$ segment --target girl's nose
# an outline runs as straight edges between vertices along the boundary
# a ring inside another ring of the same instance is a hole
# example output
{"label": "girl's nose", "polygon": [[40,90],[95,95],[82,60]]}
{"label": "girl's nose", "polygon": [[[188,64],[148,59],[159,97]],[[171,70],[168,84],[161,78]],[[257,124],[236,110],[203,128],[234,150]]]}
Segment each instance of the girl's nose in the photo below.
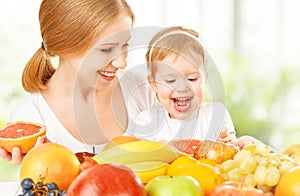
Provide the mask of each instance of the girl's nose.
{"label": "girl's nose", "polygon": [[181,92],[185,92],[189,90],[190,88],[190,84],[184,79],[180,79],[182,80],[178,80],[176,83],[176,91]]}
{"label": "girl's nose", "polygon": [[122,54],[118,56],[112,61],[112,65],[117,68],[122,69],[126,68],[127,64],[127,52],[123,52]]}

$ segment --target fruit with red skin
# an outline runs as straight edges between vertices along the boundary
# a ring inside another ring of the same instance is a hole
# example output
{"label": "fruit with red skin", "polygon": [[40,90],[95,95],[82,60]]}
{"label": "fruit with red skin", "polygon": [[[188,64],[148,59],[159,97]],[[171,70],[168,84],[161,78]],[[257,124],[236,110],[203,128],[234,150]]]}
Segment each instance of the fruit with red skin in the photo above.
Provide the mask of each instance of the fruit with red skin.
{"label": "fruit with red skin", "polygon": [[82,172],[83,171],[86,170],[96,165],[98,165],[98,163],[93,159],[91,158],[93,157],[85,157],[84,161],[80,164],[80,168]]}
{"label": "fruit with red skin", "polygon": [[99,164],[91,167],[81,172],[75,179],[71,184],[67,191],[67,196],[78,196],[97,195],[116,196],[114,195],[131,196],[133,195],[138,196],[146,196],[146,192],[143,185],[141,181],[138,177],[133,171],[126,167],[122,165],[112,164]]}
{"label": "fruit with red skin", "polygon": [[261,190],[244,184],[243,186],[241,183],[242,182],[227,181],[223,183],[218,185],[211,194],[210,196],[265,196],[265,193]]}
{"label": "fruit with red skin", "polygon": [[194,139],[176,139],[178,140],[173,140],[168,143],[170,144],[176,148],[181,152],[186,154],[189,155],[193,156],[194,153],[198,146],[200,145],[201,141],[202,140]]}
{"label": "fruit with red skin", "polygon": [[208,159],[216,161],[216,163],[220,164],[225,161],[233,158],[235,154],[239,151],[237,147],[231,144],[228,144],[223,142],[215,141],[205,140],[203,141],[202,141],[195,151],[193,157],[199,160],[200,159],[205,158],[203,159]]}

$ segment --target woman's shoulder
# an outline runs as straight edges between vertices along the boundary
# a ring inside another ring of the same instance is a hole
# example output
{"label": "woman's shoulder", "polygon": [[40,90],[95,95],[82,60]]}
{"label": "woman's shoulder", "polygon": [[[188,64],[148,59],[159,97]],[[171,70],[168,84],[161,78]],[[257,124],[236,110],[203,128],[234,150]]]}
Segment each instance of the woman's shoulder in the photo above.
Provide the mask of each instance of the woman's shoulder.
{"label": "woman's shoulder", "polygon": [[30,94],[21,99],[21,100],[13,109],[10,115],[10,122],[12,122],[20,120],[29,121],[33,121],[35,122],[40,121],[40,116],[38,110],[37,104],[39,99],[41,98],[39,94],[40,93],[34,93]]}

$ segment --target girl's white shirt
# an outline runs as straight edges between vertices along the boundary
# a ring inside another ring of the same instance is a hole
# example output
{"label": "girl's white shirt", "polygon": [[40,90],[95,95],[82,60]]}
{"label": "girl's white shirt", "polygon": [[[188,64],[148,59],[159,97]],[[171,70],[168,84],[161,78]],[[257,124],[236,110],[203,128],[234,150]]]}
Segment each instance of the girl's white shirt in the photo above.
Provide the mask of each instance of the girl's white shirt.
{"label": "girl's white shirt", "polygon": [[[54,143],[60,144],[69,148],[73,153],[80,152],[85,152],[96,153],[101,151],[105,144],[97,145],[92,145],[80,142],[69,133],[57,118],[49,106],[44,98],[41,93],[31,93],[21,102],[15,107],[10,116],[10,122],[20,121],[24,121],[40,123],[46,126],[46,135],[49,140]],[[149,108],[155,100],[155,98],[150,88],[143,79],[128,71],[123,70],[119,70],[117,76],[119,80],[123,95],[126,105],[128,113],[128,127],[133,126],[130,124],[135,123],[136,114],[137,115],[142,111]],[[126,131],[123,135],[128,135]]]}
{"label": "girl's white shirt", "polygon": [[225,127],[227,128],[227,133],[235,133],[234,125],[228,111],[222,103],[216,102],[208,102],[202,104],[188,119],[181,120],[170,118],[166,110],[158,103],[155,104],[148,110],[140,113],[137,119],[136,127],[131,129],[134,131],[133,135],[137,135],[144,138],[155,141],[163,141],[168,142],[172,140],[181,139],[192,139],[209,140],[216,141],[220,134],[221,130]]}

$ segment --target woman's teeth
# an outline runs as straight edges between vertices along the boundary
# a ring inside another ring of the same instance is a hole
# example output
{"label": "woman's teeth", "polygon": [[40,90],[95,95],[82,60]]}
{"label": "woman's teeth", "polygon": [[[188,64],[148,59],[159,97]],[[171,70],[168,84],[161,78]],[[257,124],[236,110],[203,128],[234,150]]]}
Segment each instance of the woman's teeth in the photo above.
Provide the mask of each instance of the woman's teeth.
{"label": "woman's teeth", "polygon": [[109,72],[101,71],[101,75],[103,75],[107,77],[111,77],[115,76],[115,73],[111,72]]}

